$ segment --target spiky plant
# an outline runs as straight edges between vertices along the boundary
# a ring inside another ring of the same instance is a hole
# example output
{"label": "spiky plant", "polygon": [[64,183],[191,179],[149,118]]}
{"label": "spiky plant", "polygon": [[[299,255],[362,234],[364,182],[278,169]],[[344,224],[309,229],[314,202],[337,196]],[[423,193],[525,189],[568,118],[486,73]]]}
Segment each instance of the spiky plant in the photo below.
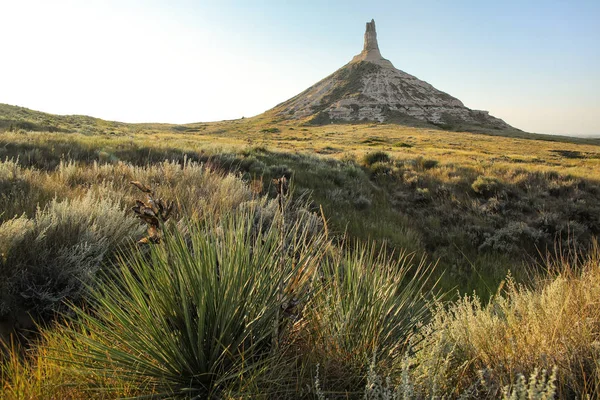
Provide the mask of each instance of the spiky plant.
{"label": "spiky plant", "polygon": [[422,259],[415,264],[411,255],[391,257],[375,245],[357,245],[355,249],[342,251],[327,260],[323,272],[321,289],[306,309],[306,323],[312,334],[310,340],[316,341],[311,346],[325,369],[335,379],[353,376],[354,382],[345,382],[356,390],[364,383],[360,377],[364,375],[364,368],[373,356],[386,368],[401,368],[401,357],[408,342],[419,324],[424,323],[428,315],[428,301],[434,298],[436,283],[430,280],[433,267]]}
{"label": "spiky plant", "polygon": [[327,244],[323,235],[308,235],[300,220],[283,231],[273,224],[258,231],[252,226],[256,210],[245,210],[226,216],[219,220],[188,225],[184,231],[167,232],[161,243],[143,251],[138,248],[124,255],[114,276],[92,293],[92,311],[77,309],[77,317],[71,333],[79,351],[74,355],[76,369],[91,373],[114,374],[121,382],[150,384],[153,392],[160,396],[200,397],[216,393],[225,383],[258,366],[270,356],[274,321],[284,302],[303,293],[307,283],[311,280]]}

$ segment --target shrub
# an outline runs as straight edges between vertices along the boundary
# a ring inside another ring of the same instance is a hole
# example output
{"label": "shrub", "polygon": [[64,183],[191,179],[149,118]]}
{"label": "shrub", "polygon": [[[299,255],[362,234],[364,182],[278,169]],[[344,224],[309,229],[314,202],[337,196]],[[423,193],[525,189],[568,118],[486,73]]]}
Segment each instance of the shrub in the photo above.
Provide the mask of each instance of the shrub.
{"label": "shrub", "polygon": [[437,166],[438,165],[438,161],[434,159],[425,159],[424,157],[420,156],[416,158],[414,162],[415,166],[418,170],[428,170],[433,168]]}
{"label": "shrub", "polygon": [[[142,167],[121,163],[116,165],[95,163],[89,167],[79,166],[79,175],[84,175],[83,179],[89,184],[96,184],[90,189],[95,192],[110,191],[116,198],[125,200],[131,205],[138,197],[137,190],[128,183],[132,180],[138,180],[152,186],[156,191],[156,195],[163,198],[176,200],[179,217],[202,218],[206,215],[217,216],[224,212],[229,212],[232,208],[236,208],[241,204],[252,199],[253,195],[248,186],[236,174],[223,172],[185,158],[183,163],[172,161],[166,161]],[[240,159],[236,159],[232,164],[232,168],[238,168]]]}
{"label": "shrub", "polygon": [[346,162],[343,168],[343,170],[348,178],[354,178],[352,179],[361,178],[364,176],[364,171],[356,164],[352,161],[353,162]]}
{"label": "shrub", "polygon": [[39,209],[32,219],[23,216],[9,220],[0,225],[0,250],[2,254],[0,261],[1,280],[4,286],[0,303],[0,315],[4,315],[24,309],[35,314],[47,314],[58,309],[64,300],[78,301],[86,285],[90,283],[98,271],[116,250],[130,238],[137,235],[142,231],[140,225],[133,216],[126,216],[122,207],[111,200],[95,198],[90,194],[76,200],[53,201],[43,209]]}
{"label": "shrub", "polygon": [[372,175],[373,176],[377,177],[378,176],[390,175],[393,170],[391,165],[389,163],[381,162],[377,162],[375,163],[370,165],[370,171]]}
{"label": "shrub", "polygon": [[269,173],[270,173],[272,177],[276,178],[285,177],[289,180],[292,176],[293,175],[293,171],[286,165],[282,164],[283,165],[273,165],[269,167]]}
{"label": "shrub", "polygon": [[518,374],[517,382],[513,385],[508,385],[503,388],[502,393],[502,400],[551,400],[555,398],[556,392],[555,382],[556,380],[556,368],[554,368],[552,373],[549,377],[546,370],[542,370],[541,372],[536,368],[527,380],[523,374]]}
{"label": "shrub", "polygon": [[267,168],[265,164],[254,156],[250,156],[243,158],[240,162],[240,170],[250,173],[251,175],[260,176],[264,173],[265,169]]}
{"label": "shrub", "polygon": [[403,183],[410,187],[415,188],[421,183],[422,183],[422,177],[419,176],[419,174],[412,170],[406,170],[402,171],[402,179]]}
{"label": "shrub", "polygon": [[[398,386],[394,387],[389,376],[384,379],[378,373],[376,356],[374,355],[372,360],[369,365],[362,397],[363,400],[389,400],[412,399],[412,391],[410,386],[410,382],[402,382],[402,387]],[[321,386],[319,374],[319,365],[318,363],[314,383],[315,393],[318,400],[328,400]]]}
{"label": "shrub", "polygon": [[[475,384],[479,386],[479,398],[498,398],[502,392],[520,399],[519,388],[545,380],[537,374],[541,370],[552,371],[555,365],[556,390],[559,398],[595,398],[598,392],[599,356],[596,341],[599,333],[600,309],[596,300],[600,294],[600,253],[596,246],[587,259],[573,257],[573,261],[565,260],[549,261],[545,268],[553,272],[554,280],[543,275],[532,288],[517,285],[509,276],[504,291],[499,291],[487,305],[474,296],[466,296],[451,305],[448,309],[441,307],[436,311],[432,323],[421,331],[422,342],[418,343],[413,361],[415,367],[411,374],[422,397],[440,396],[463,392]],[[546,389],[550,390],[552,378],[546,381]],[[532,376],[527,382],[520,376]],[[480,371],[486,371],[483,380]]]}
{"label": "shrub", "polygon": [[[312,278],[326,245],[324,234],[310,235],[300,221],[284,231],[275,223],[264,230],[254,231],[254,210],[249,209],[224,216],[220,221],[207,220],[166,234],[161,244],[150,247],[147,255],[135,249],[123,256],[116,271],[105,284],[94,289],[90,300],[92,313],[77,309],[77,318],[67,332],[74,340],[72,357],[77,369],[85,373],[89,380],[113,371],[115,379],[145,387],[161,396],[202,397],[215,395],[223,385],[264,364],[279,338],[276,334],[284,322],[280,317],[302,298],[307,284]],[[110,387],[96,387],[101,391]]]}
{"label": "shrub", "polygon": [[368,209],[371,205],[372,204],[371,200],[367,197],[363,195],[359,195],[354,201],[354,205],[356,209],[360,210],[364,210]]}
{"label": "shrub", "polygon": [[274,127],[270,128],[266,128],[261,130],[260,132],[263,133],[278,133],[282,131],[278,128]]}
{"label": "shrub", "polygon": [[376,163],[388,163],[392,160],[391,159],[388,153],[381,151],[378,151],[374,152],[368,153],[363,157],[363,161],[366,166],[371,166]]}
{"label": "shrub", "polygon": [[488,234],[483,244],[479,246],[480,251],[492,250],[505,253],[515,253],[526,247],[534,247],[541,243],[545,238],[545,233],[530,226],[524,222],[511,222],[506,226],[497,230],[491,235]]}
{"label": "shrub", "polygon": [[418,203],[425,204],[431,202],[432,198],[430,192],[428,188],[417,188],[415,191],[413,198],[413,202]]}
{"label": "shrub", "polygon": [[502,187],[501,183],[496,178],[479,175],[471,186],[475,193],[487,198],[491,197],[498,194]]}
{"label": "shrub", "polygon": [[19,163],[19,159],[7,159],[0,162],[0,221],[6,220],[25,213],[29,214],[34,213],[39,201],[46,201],[54,196],[43,189],[43,177],[38,170],[23,168]]}
{"label": "shrub", "polygon": [[340,161],[348,165],[355,165],[357,161],[356,156],[354,153],[348,152],[346,152],[341,156]]}

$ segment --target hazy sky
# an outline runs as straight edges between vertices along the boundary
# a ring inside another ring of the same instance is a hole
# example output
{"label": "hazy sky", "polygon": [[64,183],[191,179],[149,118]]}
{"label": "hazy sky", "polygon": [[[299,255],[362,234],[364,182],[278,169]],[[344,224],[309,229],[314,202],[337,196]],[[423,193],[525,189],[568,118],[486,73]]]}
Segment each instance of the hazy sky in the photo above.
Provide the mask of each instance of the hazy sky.
{"label": "hazy sky", "polygon": [[111,120],[130,122],[152,121],[177,123],[231,119],[258,114],[293,96],[342,66],[362,50],[365,22],[375,18],[381,54],[399,68],[462,100],[468,107],[485,110],[526,131],[567,134],[600,135],[600,0],[586,1],[457,1],[352,1],[231,1],[123,0],[107,1],[85,0],[0,0],[0,102],[58,114],[85,114]]}

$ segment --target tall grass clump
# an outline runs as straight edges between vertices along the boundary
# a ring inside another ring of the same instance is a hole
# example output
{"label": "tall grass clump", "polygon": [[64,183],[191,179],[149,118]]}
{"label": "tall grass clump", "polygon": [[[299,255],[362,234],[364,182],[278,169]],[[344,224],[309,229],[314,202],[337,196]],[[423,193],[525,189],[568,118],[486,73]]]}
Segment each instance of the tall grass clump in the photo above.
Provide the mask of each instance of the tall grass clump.
{"label": "tall grass clump", "polygon": [[[302,299],[308,284],[312,280],[327,244],[324,234],[309,235],[301,219],[291,226],[273,223],[259,230],[254,222],[256,209],[247,209],[223,216],[220,220],[208,219],[202,222],[187,224],[180,229],[166,232],[161,244],[150,246],[147,251],[132,250],[123,255],[115,272],[106,283],[93,289],[88,309],[77,309],[77,317],[63,335],[72,337],[71,347],[75,349],[70,356],[75,369],[88,375],[91,380],[96,376],[110,374],[122,384],[143,386],[160,396],[201,397],[213,395],[245,373],[253,373],[271,357],[273,346],[286,325],[283,311]],[[100,390],[114,389],[118,385],[113,382],[113,387],[96,386]],[[278,315],[282,316],[275,330],[274,323]]]}
{"label": "tall grass clump", "polygon": [[426,322],[429,315],[428,302],[434,299],[435,283],[430,280],[433,267],[423,259],[415,263],[412,256],[403,254],[392,258],[385,250],[378,247],[358,244],[355,249],[341,250],[327,260],[323,266],[321,285],[311,302],[307,305],[305,321],[311,357],[315,357],[322,367],[324,387],[331,386],[351,391],[360,389],[364,384],[366,369],[374,356],[382,368],[391,373],[399,371],[403,353],[418,326]]}
{"label": "tall grass clump", "polygon": [[472,184],[471,187],[475,193],[488,198],[492,196],[497,194],[502,188],[502,184],[497,178],[485,176],[480,175]]}
{"label": "tall grass clump", "polygon": [[52,199],[53,195],[49,193],[43,186],[44,182],[44,176],[37,170],[33,169],[23,168],[20,164],[19,158],[10,159],[6,158],[5,160],[0,160],[0,221],[4,221],[20,215],[26,213],[30,215],[35,212],[38,202],[46,202]]}
{"label": "tall grass clump", "polygon": [[[28,350],[14,341],[5,344],[0,343],[0,368],[0,398],[4,400],[35,400],[60,399],[79,400],[129,398],[138,395],[152,393],[143,386],[129,386],[123,385],[120,389],[108,392],[90,392],[89,387],[90,379],[77,371],[73,370],[65,360],[73,349],[69,346],[73,343],[68,341],[69,337],[61,334],[61,328],[54,330],[45,330],[41,339],[33,349]],[[94,379],[105,385],[113,385],[115,380],[103,374],[98,374]]]}
{"label": "tall grass clump", "polygon": [[216,170],[209,165],[193,161],[185,157],[182,162],[172,161],[164,161],[153,164],[138,166],[128,163],[104,164],[96,162],[89,165],[73,162],[62,162],[53,177],[62,188],[76,189],[82,183],[90,185],[92,190],[108,190],[131,205],[139,196],[138,190],[129,183],[133,181],[139,181],[152,187],[156,196],[175,200],[179,215],[201,220],[206,215],[216,216],[237,207],[242,203],[252,199],[253,195],[247,185],[240,178],[238,174]]}

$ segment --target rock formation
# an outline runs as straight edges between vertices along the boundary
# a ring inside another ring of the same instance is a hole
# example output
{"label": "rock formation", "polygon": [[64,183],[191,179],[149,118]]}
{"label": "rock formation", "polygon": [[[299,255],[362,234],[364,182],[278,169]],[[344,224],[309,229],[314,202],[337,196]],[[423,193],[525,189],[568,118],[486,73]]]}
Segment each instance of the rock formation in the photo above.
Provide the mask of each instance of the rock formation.
{"label": "rock formation", "polygon": [[420,125],[429,124],[451,129],[513,129],[502,120],[489,115],[487,111],[470,110],[459,100],[437,89],[416,77],[395,68],[391,62],[383,58],[379,49],[374,20],[366,24],[363,51],[343,67],[298,95],[270,110],[283,118],[305,119],[314,124],[349,121],[385,121]]}
{"label": "rock formation", "polygon": [[387,60],[383,59],[380,52],[377,40],[377,36],[374,19],[366,24],[366,29],[364,37],[364,44],[363,51],[358,55],[353,58],[352,62],[367,61],[377,63],[383,63],[389,66],[394,66]]}

